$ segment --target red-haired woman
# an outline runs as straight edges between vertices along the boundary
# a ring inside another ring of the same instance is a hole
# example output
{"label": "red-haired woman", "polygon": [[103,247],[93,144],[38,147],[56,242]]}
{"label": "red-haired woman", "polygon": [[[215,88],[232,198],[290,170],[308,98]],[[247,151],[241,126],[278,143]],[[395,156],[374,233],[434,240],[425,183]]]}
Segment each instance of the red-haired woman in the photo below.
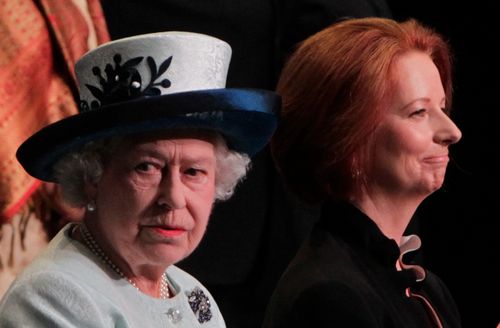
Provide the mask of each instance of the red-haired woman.
{"label": "red-haired woman", "polygon": [[264,327],[460,327],[459,315],[449,291],[438,277],[419,266],[403,263],[403,254],[419,248],[420,240],[416,235],[403,236],[416,209],[425,198],[442,186],[449,158],[448,147],[461,139],[461,132],[449,117],[452,87],[450,50],[441,36],[414,20],[401,23],[388,19],[364,18],[346,20],[336,23],[304,41],[288,61],[278,84],[278,91],[283,97],[282,119],[272,142],[272,150],[277,164],[289,187],[305,201],[322,203],[322,218],[285,272],[269,304]]}

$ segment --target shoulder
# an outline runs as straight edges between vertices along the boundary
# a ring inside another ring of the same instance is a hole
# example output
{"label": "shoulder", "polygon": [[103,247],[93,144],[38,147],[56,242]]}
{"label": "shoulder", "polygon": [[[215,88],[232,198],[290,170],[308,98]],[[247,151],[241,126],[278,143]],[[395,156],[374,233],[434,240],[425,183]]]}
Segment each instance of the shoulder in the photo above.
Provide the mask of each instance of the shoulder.
{"label": "shoulder", "polygon": [[13,284],[18,285],[29,284],[35,280],[40,281],[47,280],[48,283],[53,282],[54,284],[58,283],[58,279],[67,282],[77,281],[81,287],[92,288],[93,285],[98,289],[101,283],[109,280],[109,277],[103,269],[104,264],[97,258],[83,245],[69,237],[68,232],[73,224],[69,224],[60,231],[40,254],[16,279]]}
{"label": "shoulder", "polygon": [[[99,276],[104,274],[98,269],[98,264],[86,255],[82,245],[70,238],[67,233],[70,226],[66,226],[57,234],[40,254],[11,284],[5,294],[0,304],[0,326],[7,327],[11,324],[16,327],[20,325],[38,327],[71,327],[81,325],[92,327],[92,323],[98,323],[94,326],[102,326],[101,309],[102,304],[98,304],[102,298],[95,297],[101,293],[95,291],[105,290],[100,282],[105,279]],[[66,318],[74,318],[74,323],[68,323]]]}
{"label": "shoulder", "polygon": [[15,280],[6,293],[2,301],[2,305],[8,302],[10,298],[17,299],[25,299],[26,301],[33,302],[37,299],[51,300],[64,303],[71,302],[71,298],[77,298],[88,293],[82,287],[78,280],[72,276],[60,271],[44,270],[27,273]]}
{"label": "shoulder", "polygon": [[21,274],[21,276],[40,271],[60,270],[69,272],[74,271],[73,266],[81,266],[83,261],[88,260],[87,251],[85,247],[78,242],[74,240],[69,236],[69,232],[74,225],[70,223],[60,230],[57,235],[53,238],[42,252],[32,261]]}
{"label": "shoulder", "polygon": [[[0,326],[12,327],[20,325],[42,327],[74,327],[86,323],[93,323],[102,324],[103,320],[100,316],[100,309],[94,301],[91,293],[80,286],[74,278],[64,273],[51,271],[38,271],[24,276],[14,282],[4,296],[0,305]],[[73,318],[77,321],[71,323],[67,322],[68,318]]]}

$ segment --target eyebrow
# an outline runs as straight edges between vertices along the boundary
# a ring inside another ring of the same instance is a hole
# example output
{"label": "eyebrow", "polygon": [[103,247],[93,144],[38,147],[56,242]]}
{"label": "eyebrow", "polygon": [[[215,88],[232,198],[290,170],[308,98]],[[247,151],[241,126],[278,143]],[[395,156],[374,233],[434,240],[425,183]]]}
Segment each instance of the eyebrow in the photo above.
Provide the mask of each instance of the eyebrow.
{"label": "eyebrow", "polygon": [[[216,162],[216,158],[215,154],[212,156],[207,154],[197,155],[196,156],[189,153],[184,153],[182,156],[181,162],[186,163],[190,163],[205,164],[203,163],[210,164]],[[140,156],[147,156],[164,159],[171,160],[170,156],[166,157],[164,153],[159,151],[155,149],[152,149],[148,146],[142,145],[136,148],[135,153]]]}
{"label": "eyebrow", "polygon": [[182,160],[182,162],[185,162],[193,164],[195,163],[198,164],[211,164],[216,162],[215,157],[207,156],[201,155],[203,156],[192,157],[188,156],[184,156]]}
{"label": "eyebrow", "polygon": [[[419,97],[421,98],[417,98],[402,106],[401,109],[403,110],[409,107],[415,103],[420,102],[424,102],[428,103],[432,101],[431,100],[429,97]],[[443,97],[440,101],[440,103],[444,103],[443,106],[444,108],[446,105],[446,97]]]}

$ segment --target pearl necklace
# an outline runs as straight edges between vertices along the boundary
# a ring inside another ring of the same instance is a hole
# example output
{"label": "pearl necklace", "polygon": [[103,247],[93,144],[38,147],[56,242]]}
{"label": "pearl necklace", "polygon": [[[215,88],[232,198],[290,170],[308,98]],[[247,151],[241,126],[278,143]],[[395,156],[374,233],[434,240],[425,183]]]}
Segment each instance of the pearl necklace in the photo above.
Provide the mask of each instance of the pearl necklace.
{"label": "pearl necklace", "polygon": [[[84,223],[80,223],[80,228],[81,234],[86,245],[101,261],[107,265],[116,273],[122,278],[126,279],[133,287],[140,291],[138,287],[130,278],[126,277],[124,273],[112,262],[97,243]],[[161,282],[160,287],[160,299],[166,299],[170,298],[170,293],[165,273],[163,273]]]}

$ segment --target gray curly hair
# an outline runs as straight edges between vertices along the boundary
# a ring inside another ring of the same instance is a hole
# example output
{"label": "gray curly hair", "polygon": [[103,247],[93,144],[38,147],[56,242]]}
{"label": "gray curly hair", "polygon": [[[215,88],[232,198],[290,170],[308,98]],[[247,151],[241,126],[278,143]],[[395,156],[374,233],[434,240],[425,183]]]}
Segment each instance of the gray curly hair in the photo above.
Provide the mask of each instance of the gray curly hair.
{"label": "gray curly hair", "polygon": [[[63,198],[69,205],[77,207],[84,207],[89,201],[85,188],[86,183],[95,183],[99,180],[103,172],[103,168],[106,162],[112,155],[119,143],[123,141],[123,138],[116,137],[114,138],[87,143],[80,151],[70,153],[61,159],[54,167],[54,177],[61,187],[61,194]],[[248,155],[229,150],[223,137],[217,133],[213,133],[214,139],[216,161],[215,178],[215,200],[228,200],[233,194],[236,186],[246,175],[250,167],[250,159]]]}

